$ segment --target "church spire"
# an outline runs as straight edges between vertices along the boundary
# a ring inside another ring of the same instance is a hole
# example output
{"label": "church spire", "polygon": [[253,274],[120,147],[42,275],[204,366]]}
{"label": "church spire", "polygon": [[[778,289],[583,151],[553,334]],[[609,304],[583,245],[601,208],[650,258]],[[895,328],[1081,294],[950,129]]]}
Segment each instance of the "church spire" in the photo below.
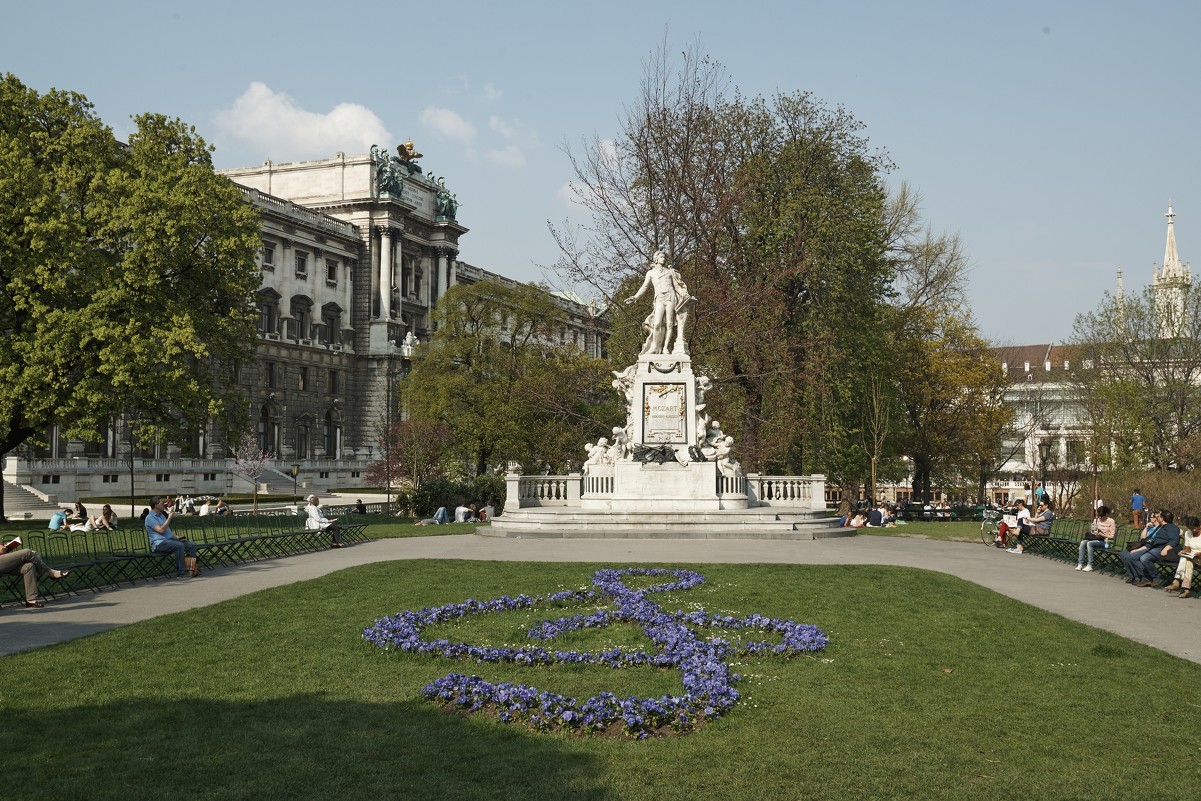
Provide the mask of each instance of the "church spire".
{"label": "church spire", "polygon": [[1165,248],[1165,254],[1161,274],[1163,278],[1178,278],[1184,276],[1184,269],[1178,254],[1174,229],[1174,220],[1175,216],[1170,199],[1168,209],[1165,215],[1168,221],[1167,226],[1167,236]]}

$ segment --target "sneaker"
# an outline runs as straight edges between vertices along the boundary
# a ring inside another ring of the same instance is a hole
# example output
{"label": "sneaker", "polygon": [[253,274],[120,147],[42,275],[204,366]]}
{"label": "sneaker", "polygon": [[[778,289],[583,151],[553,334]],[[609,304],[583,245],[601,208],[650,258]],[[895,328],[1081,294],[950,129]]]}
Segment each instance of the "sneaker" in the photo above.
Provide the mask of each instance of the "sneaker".
{"label": "sneaker", "polygon": [[1092,565],[1087,565],[1083,568],[1083,572],[1093,572],[1094,569]]}
{"label": "sneaker", "polygon": [[1135,584],[1136,587],[1150,587],[1156,584],[1155,580],[1147,579],[1143,579]]}
{"label": "sneaker", "polygon": [[1082,571],[1084,566],[1081,564],[1077,564],[1075,568],[1076,571]]}
{"label": "sneaker", "polygon": [[1024,552],[1016,547],[1011,547],[1005,550],[1010,553],[1020,554]]}

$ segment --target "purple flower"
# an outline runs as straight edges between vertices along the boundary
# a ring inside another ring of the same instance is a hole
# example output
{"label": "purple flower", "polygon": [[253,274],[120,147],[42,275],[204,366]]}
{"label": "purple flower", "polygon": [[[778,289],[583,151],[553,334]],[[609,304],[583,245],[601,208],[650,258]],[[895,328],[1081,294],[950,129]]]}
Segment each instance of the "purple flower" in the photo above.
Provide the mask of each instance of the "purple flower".
{"label": "purple flower", "polygon": [[[492,684],[478,677],[452,673],[425,686],[420,693],[428,700],[476,711],[493,708],[502,722],[522,721],[539,731],[581,727],[596,732],[620,720],[627,735],[642,740],[657,729],[669,726],[678,731],[690,731],[697,721],[716,719],[734,706],[740,696],[734,686],[742,677],[730,671],[726,658],[766,652],[788,655],[825,649],[829,638],[815,626],[753,614],[742,618],[709,614],[702,610],[666,612],[646,596],[658,593],[690,590],[703,582],[701,574],[681,569],[626,568],[598,570],[592,577],[595,590],[560,591],[544,597],[521,595],[480,602],[472,598],[457,604],[404,612],[377,621],[363,632],[364,639],[386,650],[432,654],[479,662],[505,662],[522,665],[597,664],[618,669],[642,665],[680,669],[684,695],[641,699],[633,696],[620,700],[610,693],[602,693],[582,702],[525,685]],[[530,639],[548,641],[568,631],[608,626],[619,622],[639,624],[656,647],[655,653],[611,648],[595,653],[545,649],[534,645],[520,648],[483,646],[420,638],[423,627],[475,614],[569,603],[606,603],[617,607],[536,623],[526,631]],[[745,641],[736,649],[723,639],[702,640],[695,629],[759,630],[781,635],[779,643]],[[627,576],[668,577],[664,583],[637,590],[626,587],[622,579]]]}

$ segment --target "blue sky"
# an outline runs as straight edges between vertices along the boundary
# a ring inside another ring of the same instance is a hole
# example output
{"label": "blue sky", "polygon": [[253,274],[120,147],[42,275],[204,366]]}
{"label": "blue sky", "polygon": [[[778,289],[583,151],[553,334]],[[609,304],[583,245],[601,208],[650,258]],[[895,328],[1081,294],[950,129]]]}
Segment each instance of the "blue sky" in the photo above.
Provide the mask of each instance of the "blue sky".
{"label": "blue sky", "polygon": [[319,158],[412,140],[462,203],[458,220],[472,230],[461,241],[461,259],[521,280],[540,280],[557,254],[545,224],[574,214],[564,191],[573,174],[561,146],[594,135],[613,137],[623,105],[637,98],[643,62],[665,36],[672,52],[694,43],[724,65],[744,95],[807,90],[863,120],[871,144],[886,149],[897,166],[889,183],[905,180],[922,193],[925,218],[936,231],[959,232],[972,264],[969,299],[983,335],[1002,345],[1067,339],[1075,315],[1095,305],[1122,266],[1128,293],[1144,285],[1163,256],[1168,200],[1174,205],[1181,258],[1201,253],[1201,117],[1195,80],[1201,72],[1201,5],[1175,0],[1159,2],[741,2],[486,2],[336,4],[325,2],[79,2],[4,0],[0,4],[0,68],[40,91],[58,87],[83,92],[120,136],[129,135],[131,115],[147,111],[181,117],[214,144],[219,168]]}

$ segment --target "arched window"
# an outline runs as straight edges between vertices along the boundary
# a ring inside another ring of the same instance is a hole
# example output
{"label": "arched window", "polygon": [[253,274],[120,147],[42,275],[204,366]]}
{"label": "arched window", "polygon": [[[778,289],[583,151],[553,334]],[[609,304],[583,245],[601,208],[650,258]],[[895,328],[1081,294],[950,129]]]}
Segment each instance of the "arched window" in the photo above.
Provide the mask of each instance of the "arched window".
{"label": "arched window", "polygon": [[258,446],[261,451],[270,451],[271,437],[271,423],[269,405],[262,405],[260,412],[260,416],[257,425],[257,432]]}

